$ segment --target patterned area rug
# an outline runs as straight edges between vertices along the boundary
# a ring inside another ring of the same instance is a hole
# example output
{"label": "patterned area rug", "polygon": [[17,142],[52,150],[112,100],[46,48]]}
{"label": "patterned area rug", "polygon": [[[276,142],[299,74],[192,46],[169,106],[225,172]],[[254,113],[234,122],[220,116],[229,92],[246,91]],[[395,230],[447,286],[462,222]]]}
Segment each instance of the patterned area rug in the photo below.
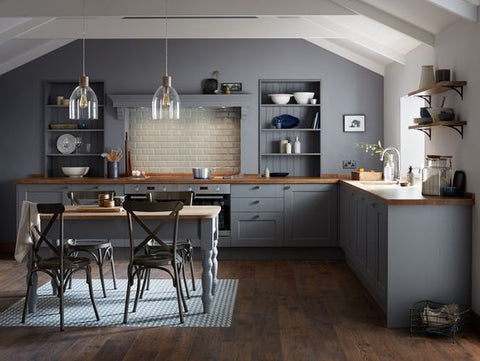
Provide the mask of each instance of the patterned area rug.
{"label": "patterned area rug", "polygon": [[[88,293],[88,286],[84,280],[74,278],[72,288],[66,291],[65,298],[65,327],[230,327],[235,302],[238,280],[234,279],[219,279],[210,314],[204,314],[201,299],[201,280],[196,280],[196,291],[190,291],[190,297],[187,301],[188,311],[185,315],[185,323],[180,325],[175,290],[168,279],[151,279],[150,291],[145,291],[143,298],[139,302],[135,313],[129,312],[128,324],[123,324],[123,318],[126,290],[126,279],[117,280],[117,290],[113,290],[113,283],[111,279],[105,280],[107,289],[107,298],[101,297],[101,287],[99,279],[93,280],[93,285],[96,305],[100,315],[100,321],[96,321],[92,305]],[[25,324],[21,323],[24,299],[19,301],[0,314],[0,326],[55,327],[59,327],[59,305],[57,296],[52,296],[51,287],[49,283],[38,289],[39,299],[36,313],[28,315]],[[133,309],[136,284],[132,288],[129,311]],[[190,288],[192,284],[188,281]]]}

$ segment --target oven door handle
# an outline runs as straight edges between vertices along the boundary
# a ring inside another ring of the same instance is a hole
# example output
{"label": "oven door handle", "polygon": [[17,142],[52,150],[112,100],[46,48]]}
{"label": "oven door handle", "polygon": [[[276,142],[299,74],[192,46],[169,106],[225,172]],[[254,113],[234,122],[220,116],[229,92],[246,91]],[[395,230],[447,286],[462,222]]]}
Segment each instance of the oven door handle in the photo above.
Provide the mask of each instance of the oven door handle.
{"label": "oven door handle", "polygon": [[224,198],[224,196],[220,195],[203,195],[205,196],[200,195],[196,195],[195,194],[194,199],[219,199],[223,200]]}

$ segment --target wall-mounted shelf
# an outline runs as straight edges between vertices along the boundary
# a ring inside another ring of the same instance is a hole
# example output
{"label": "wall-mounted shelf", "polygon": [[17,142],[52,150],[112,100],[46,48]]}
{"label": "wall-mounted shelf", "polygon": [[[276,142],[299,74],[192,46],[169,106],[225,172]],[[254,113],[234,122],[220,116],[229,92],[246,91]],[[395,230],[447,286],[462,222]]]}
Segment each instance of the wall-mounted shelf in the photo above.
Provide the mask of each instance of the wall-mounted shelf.
{"label": "wall-mounted shelf", "polygon": [[461,136],[462,140],[463,138],[463,126],[467,124],[467,122],[465,121],[440,121],[438,122],[430,123],[426,124],[412,125],[407,128],[412,129],[413,129],[421,131],[425,134],[431,139],[431,129],[432,127],[436,127],[443,126],[451,128],[458,132]]}
{"label": "wall-mounted shelf", "polygon": [[465,81],[443,81],[434,84],[433,86],[424,88],[418,89],[409,93],[408,92],[408,96],[416,96],[421,98],[425,100],[431,107],[431,95],[439,94],[446,91],[451,90],[455,91],[461,98],[463,101],[463,87],[468,83]]}

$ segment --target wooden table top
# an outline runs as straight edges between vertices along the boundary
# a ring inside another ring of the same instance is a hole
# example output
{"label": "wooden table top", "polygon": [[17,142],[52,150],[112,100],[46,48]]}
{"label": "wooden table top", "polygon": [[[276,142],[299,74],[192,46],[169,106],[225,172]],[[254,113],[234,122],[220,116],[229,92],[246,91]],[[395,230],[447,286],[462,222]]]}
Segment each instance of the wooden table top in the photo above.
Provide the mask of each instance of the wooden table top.
{"label": "wooden table top", "polygon": [[[64,218],[68,220],[83,220],[90,219],[94,220],[103,219],[117,219],[126,217],[127,213],[122,209],[119,211],[113,211],[105,207],[83,206],[75,206],[67,205],[65,208]],[[192,206],[184,206],[180,213],[180,219],[209,219],[217,217],[220,212],[221,208],[220,206],[210,205],[196,205]],[[160,218],[167,216],[170,212],[136,212],[141,218],[150,219]],[[96,210],[89,212],[85,212],[85,208],[93,208]],[[42,215],[42,218],[48,218],[48,215]]]}

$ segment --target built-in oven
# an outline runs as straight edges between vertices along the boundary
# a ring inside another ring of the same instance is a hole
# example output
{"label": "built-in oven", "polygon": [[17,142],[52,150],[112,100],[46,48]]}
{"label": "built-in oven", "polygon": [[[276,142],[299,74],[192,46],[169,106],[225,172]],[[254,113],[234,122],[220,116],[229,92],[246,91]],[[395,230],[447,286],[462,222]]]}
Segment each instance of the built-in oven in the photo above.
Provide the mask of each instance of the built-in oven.
{"label": "built-in oven", "polygon": [[219,237],[230,238],[231,233],[230,222],[230,184],[205,184],[125,184],[125,195],[131,199],[148,199],[147,195],[149,192],[168,191],[194,191],[193,205],[217,205],[221,207],[221,210],[219,216]]}
{"label": "built-in oven", "polygon": [[212,185],[194,185],[190,187],[194,192],[193,205],[216,205],[222,207],[219,216],[219,237],[230,237],[230,185],[222,184],[214,184]]}

